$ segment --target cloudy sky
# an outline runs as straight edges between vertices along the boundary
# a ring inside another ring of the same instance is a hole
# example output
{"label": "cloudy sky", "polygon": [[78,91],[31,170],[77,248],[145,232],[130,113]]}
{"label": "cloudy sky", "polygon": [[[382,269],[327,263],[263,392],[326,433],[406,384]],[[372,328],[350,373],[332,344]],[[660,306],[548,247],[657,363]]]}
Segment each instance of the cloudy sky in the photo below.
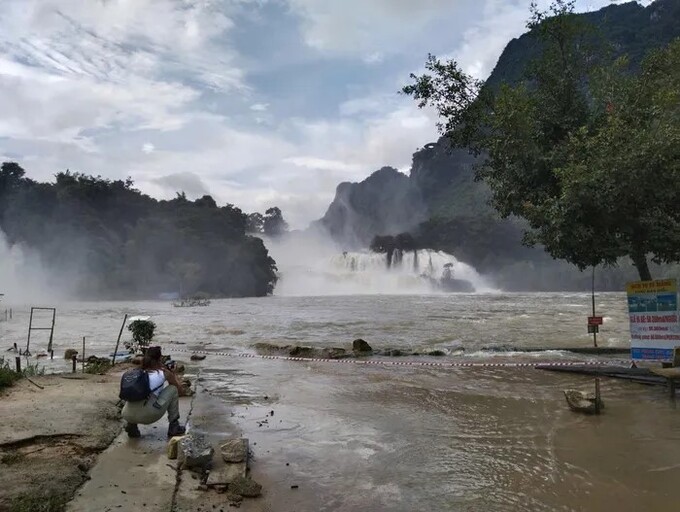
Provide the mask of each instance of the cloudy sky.
{"label": "cloudy sky", "polygon": [[[484,78],[490,72],[507,41],[523,33],[530,0],[0,0],[0,160],[18,160],[34,179],[47,180],[64,168],[112,178],[132,176],[141,191],[167,199],[182,189],[191,198],[209,193],[220,203],[232,202],[248,212],[278,205],[296,228],[322,215],[340,181],[359,181],[384,164],[408,171],[413,151],[437,137],[432,114],[417,109],[409,99],[396,94],[411,72],[418,71],[428,53],[453,56],[470,72]],[[605,6],[610,0],[577,0],[579,11]]]}

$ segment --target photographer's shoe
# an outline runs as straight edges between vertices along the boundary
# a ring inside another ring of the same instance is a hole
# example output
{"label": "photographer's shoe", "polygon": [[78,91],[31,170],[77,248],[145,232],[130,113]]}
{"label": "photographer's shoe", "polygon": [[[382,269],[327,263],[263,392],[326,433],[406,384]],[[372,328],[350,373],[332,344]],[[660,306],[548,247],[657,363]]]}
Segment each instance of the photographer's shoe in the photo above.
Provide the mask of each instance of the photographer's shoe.
{"label": "photographer's shoe", "polygon": [[179,420],[175,420],[169,423],[168,432],[168,437],[180,436],[186,434],[186,428],[180,425]]}
{"label": "photographer's shoe", "polygon": [[137,424],[127,423],[125,427],[125,431],[127,432],[129,438],[140,438],[141,434],[138,428]]}

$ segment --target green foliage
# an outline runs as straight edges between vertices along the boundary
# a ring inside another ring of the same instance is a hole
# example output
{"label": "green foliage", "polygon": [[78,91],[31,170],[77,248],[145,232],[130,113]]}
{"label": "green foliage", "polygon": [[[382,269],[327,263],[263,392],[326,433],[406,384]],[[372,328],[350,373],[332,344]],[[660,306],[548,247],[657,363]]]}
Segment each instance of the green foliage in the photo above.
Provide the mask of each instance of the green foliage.
{"label": "green foliage", "polygon": [[540,244],[555,258],[564,259],[580,268],[602,264],[615,265],[623,255],[631,258],[643,280],[651,278],[646,257],[651,253],[656,261],[667,262],[680,260],[680,208],[674,198],[680,185],[678,113],[680,108],[680,42],[649,55],[638,74],[631,74],[627,59],[620,59],[613,65],[608,62],[609,52],[595,45],[598,39],[573,12],[572,1],[555,0],[547,13],[532,7],[532,17],[528,25],[540,42],[540,56],[526,68],[527,76],[519,83],[490,88],[477,83],[459,69],[455,62],[443,63],[430,56],[426,68],[433,76],[412,77],[415,83],[403,89],[423,105],[434,105],[443,121],[440,125],[455,144],[468,146],[474,153],[484,157],[477,175],[491,188],[493,205],[503,217],[518,216],[526,220],[529,228],[524,238],[527,245]]}
{"label": "green foliage", "polygon": [[264,234],[270,237],[278,237],[284,234],[288,231],[288,224],[284,219],[281,211],[277,206],[266,210],[263,220],[263,224],[262,228]]}
{"label": "green foliage", "polygon": [[11,386],[23,376],[16,372],[11,365],[10,361],[0,357],[0,390]]}
{"label": "green foliage", "polygon": [[58,494],[48,494],[37,492],[27,494],[23,494],[13,499],[9,505],[8,512],[62,512],[65,508],[69,500],[69,496]]}
{"label": "green foliage", "polygon": [[0,356],[0,389],[12,386],[17,381],[24,377],[28,377],[43,376],[45,373],[45,368],[36,363],[32,364],[27,362],[22,368],[20,373],[16,372],[14,368],[14,360],[7,360]]}
{"label": "green foliage", "polygon": [[27,377],[43,376],[45,373],[45,367],[41,367],[38,363],[28,363],[28,361],[22,369],[21,375]]}
{"label": "green foliage", "polygon": [[246,224],[246,232],[252,234],[260,234],[264,233],[264,216],[257,212],[248,214]]}
{"label": "green foliage", "polygon": [[97,359],[87,362],[84,369],[85,373],[92,374],[101,375],[106,373],[112,366],[110,360],[101,358],[97,358]]}
{"label": "green foliage", "polygon": [[263,234],[269,237],[274,238],[278,237],[284,234],[288,231],[288,225],[284,218],[281,210],[277,207],[273,207],[266,210],[264,215],[257,212],[248,215],[246,221],[246,232],[252,234]]}
{"label": "green foliage", "polygon": [[128,325],[128,330],[132,332],[132,341],[123,343],[130,352],[136,353],[143,349],[148,347],[153,339],[156,326],[154,322],[147,320],[135,320]]}
{"label": "green foliage", "polygon": [[[0,227],[6,234],[10,243],[22,243],[36,250],[55,276],[68,276],[67,282],[82,297],[154,297],[160,293],[179,290],[185,295],[201,290],[213,296],[260,296],[272,293],[277,278],[275,263],[264,246],[246,235],[246,215],[233,205],[218,206],[209,195],[191,202],[182,194],[169,201],[157,201],[135,190],[131,179],[113,181],[68,171],[57,173],[55,183],[37,183],[25,177],[23,169],[16,163],[6,161],[0,169]],[[251,273],[246,281],[244,273]]]}

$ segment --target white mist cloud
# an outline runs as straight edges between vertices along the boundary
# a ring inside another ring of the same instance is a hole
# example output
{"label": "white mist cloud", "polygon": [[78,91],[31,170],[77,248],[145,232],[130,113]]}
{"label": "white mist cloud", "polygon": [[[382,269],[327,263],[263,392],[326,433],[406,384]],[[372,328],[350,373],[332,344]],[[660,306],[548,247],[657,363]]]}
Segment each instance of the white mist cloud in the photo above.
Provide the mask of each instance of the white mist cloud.
{"label": "white mist cloud", "polygon": [[59,276],[55,276],[46,269],[38,255],[29,249],[15,244],[10,247],[4,233],[0,229],[0,294],[4,294],[3,303],[12,305],[27,304],[35,300],[58,300],[68,296],[70,290],[66,279],[56,282]]}

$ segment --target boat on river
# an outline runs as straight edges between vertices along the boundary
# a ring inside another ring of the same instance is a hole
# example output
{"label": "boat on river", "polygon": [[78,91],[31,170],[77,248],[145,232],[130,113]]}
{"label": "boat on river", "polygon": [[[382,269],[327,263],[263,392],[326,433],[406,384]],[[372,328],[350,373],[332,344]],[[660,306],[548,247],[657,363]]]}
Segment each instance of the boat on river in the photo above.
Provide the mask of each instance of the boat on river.
{"label": "boat on river", "polygon": [[189,299],[184,299],[171,303],[175,307],[204,307],[209,306],[211,302],[209,299],[199,298],[187,298]]}

